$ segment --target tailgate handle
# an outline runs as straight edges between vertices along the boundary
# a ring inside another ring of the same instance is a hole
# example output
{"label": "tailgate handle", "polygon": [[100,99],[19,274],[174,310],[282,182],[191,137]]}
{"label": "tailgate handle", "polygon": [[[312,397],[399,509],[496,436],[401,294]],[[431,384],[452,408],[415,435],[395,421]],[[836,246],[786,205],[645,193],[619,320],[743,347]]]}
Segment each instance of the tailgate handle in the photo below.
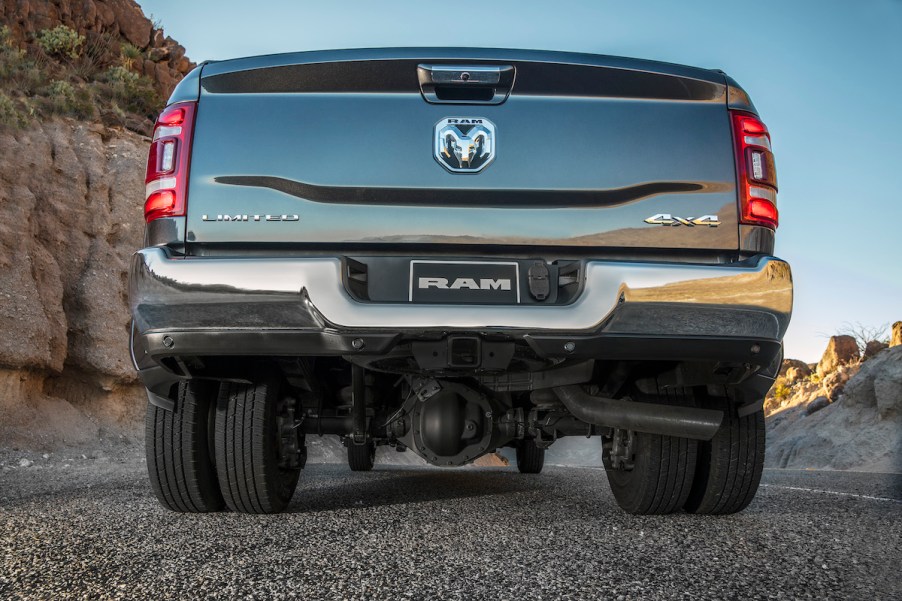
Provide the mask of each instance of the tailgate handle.
{"label": "tailgate handle", "polygon": [[445,64],[441,65],[421,64],[416,68],[421,92],[426,101],[435,104],[501,104],[507,99],[513,86],[515,73],[515,68],[510,65],[457,65]]}

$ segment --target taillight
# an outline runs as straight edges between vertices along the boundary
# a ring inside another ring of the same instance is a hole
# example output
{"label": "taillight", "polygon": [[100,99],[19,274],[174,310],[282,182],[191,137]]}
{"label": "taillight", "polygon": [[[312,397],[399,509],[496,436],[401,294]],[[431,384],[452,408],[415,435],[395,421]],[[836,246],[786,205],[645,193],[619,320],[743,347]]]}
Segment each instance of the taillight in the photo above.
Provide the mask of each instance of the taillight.
{"label": "taillight", "polygon": [[145,184],[145,196],[144,215],[147,222],[163,217],[182,216],[186,215],[187,187],[191,141],[196,105],[195,101],[170,105],[161,113],[154,127],[152,142],[148,157]]}
{"label": "taillight", "polygon": [[774,159],[769,133],[766,126],[753,114],[735,111],[731,111],[737,168],[740,204],[740,221],[745,224],[761,225],[774,229],[778,226],[777,193],[777,183]]}

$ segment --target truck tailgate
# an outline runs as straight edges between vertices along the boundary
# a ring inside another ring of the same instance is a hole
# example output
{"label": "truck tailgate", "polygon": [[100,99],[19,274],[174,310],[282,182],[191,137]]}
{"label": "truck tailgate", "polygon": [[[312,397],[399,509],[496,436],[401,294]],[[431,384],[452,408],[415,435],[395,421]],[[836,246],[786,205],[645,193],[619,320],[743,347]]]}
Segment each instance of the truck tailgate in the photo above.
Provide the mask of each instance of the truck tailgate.
{"label": "truck tailgate", "polygon": [[[626,59],[520,51],[442,51],[410,49],[297,54],[215,63],[203,67],[188,186],[188,243],[394,243],[698,249],[736,249],[738,245],[737,201],[731,131],[722,75],[715,72]],[[511,68],[514,75],[501,103],[426,101],[417,72],[420,65]],[[488,121],[492,126],[492,161],[477,172],[451,172],[436,159],[436,125],[448,118]]]}

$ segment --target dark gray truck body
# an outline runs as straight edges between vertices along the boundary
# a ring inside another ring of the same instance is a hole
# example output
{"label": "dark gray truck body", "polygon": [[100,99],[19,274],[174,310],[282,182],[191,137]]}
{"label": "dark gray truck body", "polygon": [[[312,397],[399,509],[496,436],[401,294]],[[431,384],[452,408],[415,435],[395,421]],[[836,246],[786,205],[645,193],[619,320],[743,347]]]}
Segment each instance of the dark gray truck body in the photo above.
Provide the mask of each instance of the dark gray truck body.
{"label": "dark gray truck body", "polygon": [[[740,405],[757,404],[773,380],[793,302],[789,266],[773,257],[774,229],[741,224],[731,111],[756,112],[745,92],[722,72],[640,60],[569,53],[479,49],[377,49],[276,55],[202,64],[180,83],[169,102],[197,102],[185,215],[149,222],[145,248],[135,255],[131,275],[134,358],[156,406],[174,407],[173,383],[190,378],[241,379],[241,366],[264,357],[282,364],[289,382],[314,368],[292,371],[284,366],[308,358],[337,358],[375,373],[430,378],[505,396],[495,411],[541,407],[541,389],[595,380],[613,398],[624,395],[611,381],[636,382],[648,374],[674,385],[730,387]],[[477,171],[450,171],[436,148],[446,143],[436,129],[449,118],[491,123],[491,162]],[[404,427],[370,434],[389,445],[402,440],[432,463],[458,465],[476,457],[419,450]],[[413,288],[419,275],[440,264],[463,289],[428,297]],[[496,423],[485,452],[524,434]],[[489,286],[469,294],[467,266],[487,277]],[[500,295],[498,273],[513,274],[514,289]],[[553,437],[573,432],[565,427],[543,431]],[[662,432],[689,424],[676,418]]]}

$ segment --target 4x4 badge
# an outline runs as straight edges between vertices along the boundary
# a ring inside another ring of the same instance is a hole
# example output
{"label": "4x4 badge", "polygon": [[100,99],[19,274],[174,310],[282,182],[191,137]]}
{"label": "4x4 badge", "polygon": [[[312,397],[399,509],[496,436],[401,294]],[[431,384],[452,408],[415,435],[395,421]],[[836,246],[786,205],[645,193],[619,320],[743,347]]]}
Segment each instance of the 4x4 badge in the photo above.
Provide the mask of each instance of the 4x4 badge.
{"label": "4x4 badge", "polygon": [[455,173],[476,173],[488,166],[495,158],[496,145],[495,126],[488,119],[471,117],[449,117],[438,122],[434,129],[434,157],[446,169]]}
{"label": "4x4 badge", "polygon": [[706,215],[696,218],[685,218],[676,216],[669,214],[657,214],[644,220],[644,222],[653,225],[676,226],[683,225],[691,227],[696,226],[703,226],[716,227],[721,224],[717,215]]}

